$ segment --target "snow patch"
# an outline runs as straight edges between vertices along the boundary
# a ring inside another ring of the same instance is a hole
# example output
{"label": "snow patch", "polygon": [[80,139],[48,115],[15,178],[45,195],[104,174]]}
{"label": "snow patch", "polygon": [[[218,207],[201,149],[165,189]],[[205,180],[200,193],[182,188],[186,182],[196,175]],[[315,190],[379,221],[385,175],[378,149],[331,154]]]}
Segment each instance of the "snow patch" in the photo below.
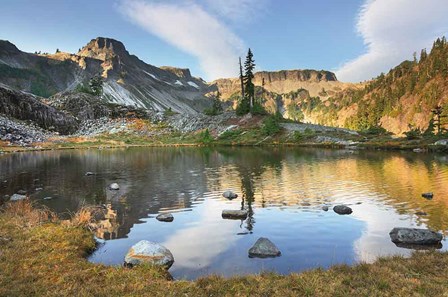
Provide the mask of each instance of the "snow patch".
{"label": "snow patch", "polygon": [[152,77],[153,79],[158,80],[160,79],[156,78],[158,77],[153,74],[143,70],[144,73]]}
{"label": "snow patch", "polygon": [[174,84],[178,85],[183,86],[183,83],[181,81],[177,80],[176,81]]}
{"label": "snow patch", "polygon": [[193,87],[197,89],[199,89],[199,86],[195,83],[191,81],[188,81],[188,84]]}

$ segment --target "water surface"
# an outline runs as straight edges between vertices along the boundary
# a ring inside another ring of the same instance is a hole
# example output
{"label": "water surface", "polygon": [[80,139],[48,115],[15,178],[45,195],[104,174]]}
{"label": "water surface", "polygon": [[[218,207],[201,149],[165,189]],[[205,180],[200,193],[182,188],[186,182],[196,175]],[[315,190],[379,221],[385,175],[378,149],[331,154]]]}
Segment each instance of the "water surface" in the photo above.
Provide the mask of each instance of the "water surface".
{"label": "water surface", "polygon": [[[106,240],[91,257],[90,261],[116,265],[121,265],[128,249],[142,239],[159,242],[171,250],[176,259],[170,271],[176,279],[192,279],[212,273],[227,276],[268,271],[287,273],[317,267],[325,268],[338,263],[352,264],[361,261],[373,262],[379,256],[398,254],[408,256],[412,250],[397,247],[391,242],[388,234],[393,227],[428,227],[446,233],[448,220],[448,158],[442,155],[361,151],[290,148],[140,148],[103,150],[53,151],[0,155],[0,195],[10,195],[20,190],[27,190],[32,197],[64,216],[87,204],[103,204],[109,209],[108,219],[103,221],[96,235]],[[276,244],[282,253],[282,257],[266,259],[249,259],[247,251],[259,237],[267,237]],[[223,209],[239,209],[243,207],[250,211],[247,220],[225,220],[220,217]],[[347,204],[354,210],[350,216],[342,216],[331,211],[335,204]],[[158,222],[154,216],[164,212],[172,212],[175,218],[172,223]],[[229,188],[240,195],[231,202],[220,195]],[[108,191],[107,186],[115,181],[121,186],[118,192]],[[434,200],[427,200],[421,197],[422,192],[434,191]],[[95,176],[84,176],[87,171],[96,172]],[[328,212],[322,210],[323,205],[331,206]],[[442,250],[446,249],[448,243],[444,240]]]}

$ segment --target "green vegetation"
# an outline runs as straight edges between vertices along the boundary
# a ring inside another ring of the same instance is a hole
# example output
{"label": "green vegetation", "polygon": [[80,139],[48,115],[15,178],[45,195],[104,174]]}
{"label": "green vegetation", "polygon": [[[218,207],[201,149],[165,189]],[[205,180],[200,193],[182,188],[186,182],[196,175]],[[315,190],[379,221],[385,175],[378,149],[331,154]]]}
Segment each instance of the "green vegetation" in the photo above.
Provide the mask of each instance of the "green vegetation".
{"label": "green vegetation", "polygon": [[83,83],[78,84],[78,85],[75,90],[78,92],[90,94],[94,96],[101,96],[103,93],[103,80],[101,76],[98,75],[93,77],[89,80],[88,85],[87,85]]}
{"label": "green vegetation", "polygon": [[0,296],[205,296],[403,296],[441,296],[448,290],[446,279],[448,272],[448,253],[436,252],[417,252],[407,259],[400,257],[382,258],[371,264],[359,264],[352,267],[345,265],[332,266],[329,270],[315,269],[300,273],[293,273],[283,276],[274,273],[264,272],[260,274],[227,278],[212,275],[193,281],[171,281],[168,273],[162,269],[146,265],[130,268],[89,263],[85,258],[96,246],[91,232],[86,228],[92,220],[92,209],[83,208],[68,221],[62,221],[56,218],[54,214],[42,208],[34,207],[27,201],[21,201],[4,205],[0,213],[0,263],[2,270],[0,277]]}
{"label": "green vegetation", "polygon": [[263,134],[267,136],[271,136],[276,134],[281,131],[280,122],[281,118],[282,117],[277,114],[276,115],[272,115],[267,117],[263,120],[263,123],[261,129]]}
{"label": "green vegetation", "polygon": [[204,110],[204,114],[211,116],[213,116],[221,114],[223,111],[223,109],[221,101],[221,95],[219,91],[218,90],[215,96],[213,96],[213,100],[212,107]]}

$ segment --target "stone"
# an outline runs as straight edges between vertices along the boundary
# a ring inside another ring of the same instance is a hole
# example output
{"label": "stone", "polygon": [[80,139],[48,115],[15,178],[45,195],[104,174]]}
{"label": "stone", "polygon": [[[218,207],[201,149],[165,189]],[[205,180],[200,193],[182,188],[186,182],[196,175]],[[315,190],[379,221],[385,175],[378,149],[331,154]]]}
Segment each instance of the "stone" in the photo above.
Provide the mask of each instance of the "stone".
{"label": "stone", "polygon": [[17,194],[13,194],[10,199],[10,201],[15,201],[24,200],[28,197],[25,195]]}
{"label": "stone", "polygon": [[39,187],[34,190],[36,191],[41,191],[44,189],[41,187]]}
{"label": "stone", "polygon": [[419,211],[415,213],[417,215],[426,216],[427,214],[428,213],[421,211]]}
{"label": "stone", "polygon": [[247,217],[247,210],[223,210],[222,213],[222,218],[229,219],[246,219]]}
{"label": "stone", "polygon": [[328,206],[324,205],[323,207],[322,205],[322,210],[324,211],[328,211],[329,210]]}
{"label": "stone", "polygon": [[43,200],[51,200],[54,198],[50,197],[44,197]]}
{"label": "stone", "polygon": [[273,243],[267,238],[260,237],[255,243],[249,250],[248,253],[249,253],[249,257],[253,258],[254,257],[262,258],[273,257],[277,257],[281,255],[280,251],[274,243]]}
{"label": "stone", "polygon": [[414,151],[412,152],[420,153],[425,152],[425,150],[421,148],[416,148],[412,150]]}
{"label": "stone", "polygon": [[96,174],[93,172],[86,172],[85,175],[88,176],[92,176]]}
{"label": "stone", "polygon": [[443,140],[439,140],[434,143],[434,145],[440,145],[447,146],[448,144],[448,139],[441,139]]}
{"label": "stone", "polygon": [[162,213],[164,214],[160,214],[155,218],[159,221],[168,222],[172,222],[174,219],[173,215],[170,213]]}
{"label": "stone", "polygon": [[21,190],[17,191],[17,194],[22,195],[26,195],[27,193],[27,191],[25,190]]}
{"label": "stone", "polygon": [[174,258],[171,252],[165,247],[157,243],[148,241],[146,240],[142,240],[136,244],[131,247],[125,257],[125,264],[131,266],[138,265],[144,263],[148,263],[157,266],[162,266],[168,269],[171,267],[174,262]]}
{"label": "stone", "polygon": [[350,207],[343,205],[337,205],[333,207],[334,212],[335,212],[341,215],[347,215],[352,213],[352,209]]}
{"label": "stone", "polygon": [[119,190],[120,188],[118,184],[116,183],[112,183],[109,187],[110,190]]}
{"label": "stone", "polygon": [[227,192],[226,190],[223,194],[223,198],[224,197],[228,199],[234,199],[238,197],[239,196],[235,193],[229,190]]}
{"label": "stone", "polygon": [[434,194],[432,192],[428,192],[426,193],[422,193],[422,197],[429,200],[433,198]]}
{"label": "stone", "polygon": [[406,228],[402,228],[396,227],[391,230],[389,234],[392,241],[397,244],[425,245],[435,245],[440,243],[443,237],[442,234],[428,229]]}

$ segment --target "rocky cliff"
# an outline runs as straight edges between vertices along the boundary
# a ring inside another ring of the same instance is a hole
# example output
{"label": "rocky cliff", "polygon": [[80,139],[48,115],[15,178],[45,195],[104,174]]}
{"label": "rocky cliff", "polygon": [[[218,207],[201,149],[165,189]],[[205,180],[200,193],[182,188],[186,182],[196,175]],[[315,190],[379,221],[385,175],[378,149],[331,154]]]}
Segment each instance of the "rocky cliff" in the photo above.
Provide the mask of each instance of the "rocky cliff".
{"label": "rocky cliff", "polygon": [[[261,86],[264,79],[264,88],[265,90],[279,94],[284,94],[297,91],[299,89],[305,89],[309,92],[311,96],[320,96],[327,97],[333,94],[349,87],[355,86],[354,84],[339,82],[334,73],[322,70],[283,70],[279,71],[266,71],[256,72],[254,75],[254,84],[257,86]],[[220,91],[224,99],[230,98],[230,96],[240,90],[240,82],[238,78],[231,78],[227,79],[219,79],[213,82]]]}
{"label": "rocky cliff", "polygon": [[16,119],[22,120],[31,121],[46,130],[51,130],[66,134],[74,132],[78,127],[78,121],[71,115],[60,111],[53,107],[46,105],[33,95],[22,92],[12,90],[4,86],[0,86],[0,113]]}

